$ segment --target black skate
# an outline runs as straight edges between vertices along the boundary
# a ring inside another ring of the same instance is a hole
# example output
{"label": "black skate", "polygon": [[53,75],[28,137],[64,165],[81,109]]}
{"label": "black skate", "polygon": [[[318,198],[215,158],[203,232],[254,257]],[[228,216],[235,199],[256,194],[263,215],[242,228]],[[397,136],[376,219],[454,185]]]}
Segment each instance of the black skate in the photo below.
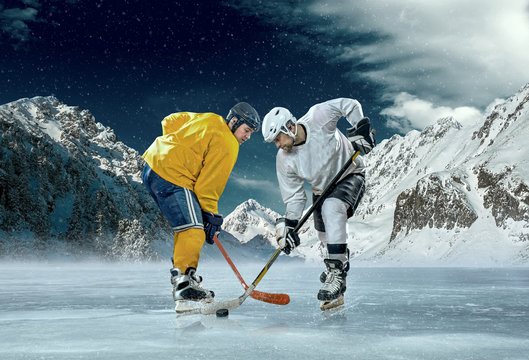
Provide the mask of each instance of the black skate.
{"label": "black skate", "polygon": [[320,275],[320,280],[324,283],[318,294],[318,298],[321,302],[320,307],[322,310],[326,310],[344,304],[344,297],[343,295],[346,290],[346,281],[347,271],[345,270],[346,266],[339,260],[329,259],[325,259],[324,261],[327,267],[326,271]]}

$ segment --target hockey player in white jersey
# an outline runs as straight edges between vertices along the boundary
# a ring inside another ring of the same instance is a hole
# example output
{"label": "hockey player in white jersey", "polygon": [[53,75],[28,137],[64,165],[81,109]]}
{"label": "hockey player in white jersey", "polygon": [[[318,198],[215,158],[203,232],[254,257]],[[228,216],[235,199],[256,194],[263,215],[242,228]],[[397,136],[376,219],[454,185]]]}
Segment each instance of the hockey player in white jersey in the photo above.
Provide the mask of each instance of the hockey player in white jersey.
{"label": "hockey player in white jersey", "polygon": [[[274,142],[278,149],[276,160],[276,170],[282,198],[286,206],[285,216],[276,221],[276,238],[280,247],[288,255],[299,243],[299,238],[294,229],[301,217],[306,203],[306,196],[303,186],[305,180],[312,186],[313,203],[356,150],[366,155],[375,144],[368,118],[364,117],[361,105],[357,100],[346,98],[338,98],[312,106],[304,116],[297,120],[287,108],[275,107],[264,117],[262,129],[265,142]],[[314,211],[314,225],[320,241],[327,250],[327,255],[324,261],[327,270],[319,277],[323,284],[317,296],[323,304],[339,300],[343,301],[343,295],[346,289],[346,278],[349,267],[349,252],[347,246],[346,221],[352,216],[364,193],[365,167],[361,157],[356,157],[355,161],[338,181],[324,201]],[[354,128],[347,130],[347,137],[337,129],[337,123],[343,116]]]}

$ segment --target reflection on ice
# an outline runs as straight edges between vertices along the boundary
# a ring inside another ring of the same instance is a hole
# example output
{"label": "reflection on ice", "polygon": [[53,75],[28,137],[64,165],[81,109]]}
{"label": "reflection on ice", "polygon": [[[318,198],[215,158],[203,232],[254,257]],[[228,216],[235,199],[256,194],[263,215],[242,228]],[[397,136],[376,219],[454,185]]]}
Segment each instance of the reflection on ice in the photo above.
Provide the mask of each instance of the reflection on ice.
{"label": "reflection on ice", "polygon": [[[0,264],[0,359],[184,359],[228,358],[233,359],[317,359],[333,357],[352,359],[524,359],[529,350],[529,303],[529,269],[504,269],[352,268],[349,275],[344,307],[321,313],[316,295],[320,286],[319,277],[321,266],[299,263],[291,264],[282,259],[269,270],[257,288],[263,291],[289,293],[292,302],[285,306],[272,305],[249,298],[238,308],[231,310],[227,318],[200,315],[178,316],[174,313],[167,264]],[[226,263],[206,262],[199,269],[207,288],[214,290],[218,300],[233,299],[244,291]],[[249,284],[264,264],[244,264],[238,269]]]}

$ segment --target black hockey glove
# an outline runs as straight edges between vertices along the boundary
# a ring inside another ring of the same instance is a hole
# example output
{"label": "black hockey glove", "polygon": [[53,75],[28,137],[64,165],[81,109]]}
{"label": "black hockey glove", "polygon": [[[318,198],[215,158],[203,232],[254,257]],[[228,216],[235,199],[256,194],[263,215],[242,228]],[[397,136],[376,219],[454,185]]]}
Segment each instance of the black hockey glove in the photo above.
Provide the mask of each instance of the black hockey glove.
{"label": "black hockey glove", "polygon": [[369,118],[365,117],[360,120],[355,128],[351,128],[347,129],[346,134],[347,138],[352,144],[355,151],[359,151],[363,155],[368,154],[376,144],[376,142],[372,131],[370,131],[370,123]]}
{"label": "black hockey glove", "polygon": [[293,230],[298,225],[298,220],[292,220],[284,218],[277,219],[275,228],[276,230],[276,239],[280,248],[288,255],[291,251],[293,249],[300,244],[300,240],[297,232]]}
{"label": "black hockey glove", "polygon": [[213,237],[220,233],[222,222],[223,224],[223,219],[222,215],[204,211],[202,211],[204,229],[206,236],[206,242],[210,244],[214,243]]}

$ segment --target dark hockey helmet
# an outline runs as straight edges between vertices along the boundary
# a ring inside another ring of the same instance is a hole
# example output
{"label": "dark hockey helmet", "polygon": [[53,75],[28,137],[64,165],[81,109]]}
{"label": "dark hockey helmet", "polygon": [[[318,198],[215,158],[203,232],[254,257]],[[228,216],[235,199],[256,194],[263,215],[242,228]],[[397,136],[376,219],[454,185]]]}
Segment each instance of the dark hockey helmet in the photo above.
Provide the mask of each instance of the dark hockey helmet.
{"label": "dark hockey helmet", "polygon": [[252,106],[245,102],[240,102],[231,108],[226,118],[226,122],[229,123],[233,117],[238,118],[232,128],[232,132],[235,132],[240,125],[246,124],[255,132],[259,131],[261,123],[260,117],[257,112]]}

